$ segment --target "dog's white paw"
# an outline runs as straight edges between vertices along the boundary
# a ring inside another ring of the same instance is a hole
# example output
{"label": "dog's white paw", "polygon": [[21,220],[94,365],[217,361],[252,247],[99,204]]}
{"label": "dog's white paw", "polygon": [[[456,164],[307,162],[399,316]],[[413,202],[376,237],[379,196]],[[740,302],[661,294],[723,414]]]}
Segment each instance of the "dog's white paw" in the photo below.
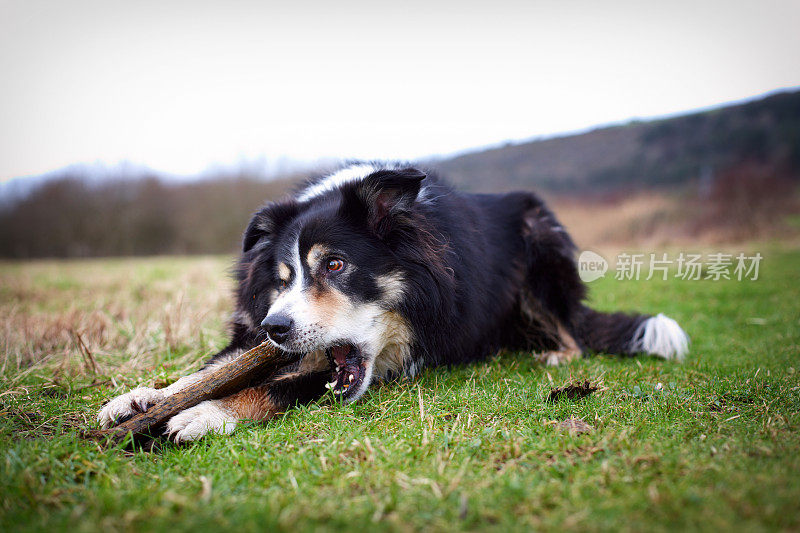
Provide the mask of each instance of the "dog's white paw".
{"label": "dog's white paw", "polygon": [[543,352],[536,354],[536,357],[539,362],[547,366],[558,366],[580,358],[581,354],[580,351],[572,349],[565,349],[561,350],[554,350]]}
{"label": "dog's white paw", "polygon": [[549,351],[551,352],[545,352],[539,355],[538,357],[541,363],[545,364],[547,366],[558,366],[562,361],[562,360],[558,352]]}
{"label": "dog's white paw", "polygon": [[149,407],[160,401],[164,398],[164,391],[146,387],[139,387],[110,400],[98,413],[97,419],[102,428],[108,428],[114,425],[120,420],[124,418],[129,417],[137,413],[146,411]]}
{"label": "dog's white paw", "polygon": [[177,443],[192,441],[199,439],[209,433],[228,434],[233,432],[237,424],[237,418],[223,407],[219,400],[208,400],[181,412],[170,419],[167,423],[166,434]]}

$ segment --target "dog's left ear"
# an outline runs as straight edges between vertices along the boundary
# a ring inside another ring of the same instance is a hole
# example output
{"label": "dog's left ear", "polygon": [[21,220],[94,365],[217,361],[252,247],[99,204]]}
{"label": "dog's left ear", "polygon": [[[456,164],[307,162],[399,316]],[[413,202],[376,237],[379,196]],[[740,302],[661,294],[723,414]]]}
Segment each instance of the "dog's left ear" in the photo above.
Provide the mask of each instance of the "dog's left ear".
{"label": "dog's left ear", "polygon": [[416,200],[422,181],[426,177],[425,173],[415,168],[407,168],[394,170],[381,170],[369,175],[359,182],[354,183],[351,187],[343,188],[344,198],[341,209],[344,216],[360,216],[365,218],[369,228],[380,237],[384,237],[391,231],[398,216],[410,210]]}
{"label": "dog's left ear", "polygon": [[243,236],[242,249],[245,253],[251,250],[261,239],[272,239],[280,226],[285,224],[297,215],[299,210],[297,203],[293,201],[283,201],[269,204],[263,207],[253,215]]}

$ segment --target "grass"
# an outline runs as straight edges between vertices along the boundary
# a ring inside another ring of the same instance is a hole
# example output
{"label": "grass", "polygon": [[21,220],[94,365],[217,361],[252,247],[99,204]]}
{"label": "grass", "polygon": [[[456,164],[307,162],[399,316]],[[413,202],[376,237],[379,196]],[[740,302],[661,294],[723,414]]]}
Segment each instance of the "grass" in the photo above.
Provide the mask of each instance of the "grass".
{"label": "grass", "polygon": [[[675,530],[800,530],[800,310],[800,251],[782,248],[766,252],[759,281],[599,281],[591,284],[592,304],[603,309],[633,309],[670,314],[685,326],[693,340],[692,353],[684,365],[643,358],[592,357],[561,368],[544,369],[527,354],[505,354],[482,364],[425,371],[420,378],[375,388],[355,405],[340,406],[326,398],[263,425],[250,424],[229,437],[212,437],[185,447],[166,445],[160,454],[106,450],[78,437],[78,429],[89,426],[102,401],[140,383],[165,383],[197,367],[208,353],[223,345],[229,286],[225,273],[229,258],[169,258],[64,262],[7,263],[0,265],[0,325],[4,343],[0,372],[0,530],[263,530],[361,529],[416,530],[484,529]],[[544,402],[551,388],[578,378],[602,384],[599,391],[580,401]],[[557,424],[570,417],[586,421],[594,430],[579,434],[562,431]]]}

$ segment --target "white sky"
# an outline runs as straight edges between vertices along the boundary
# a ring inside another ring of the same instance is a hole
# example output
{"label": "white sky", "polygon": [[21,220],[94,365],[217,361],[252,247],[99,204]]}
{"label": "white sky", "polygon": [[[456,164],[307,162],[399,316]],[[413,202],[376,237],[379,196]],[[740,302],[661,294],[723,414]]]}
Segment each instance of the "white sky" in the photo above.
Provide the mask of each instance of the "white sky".
{"label": "white sky", "polygon": [[575,130],[606,123],[684,111],[800,85],[800,1],[621,1],[396,1],[386,5],[376,1],[217,1],[0,1],[0,180],[45,172],[72,163],[133,161],[170,173],[196,173],[215,163],[229,164],[262,156],[313,159],[322,157],[413,158],[515,139]]}

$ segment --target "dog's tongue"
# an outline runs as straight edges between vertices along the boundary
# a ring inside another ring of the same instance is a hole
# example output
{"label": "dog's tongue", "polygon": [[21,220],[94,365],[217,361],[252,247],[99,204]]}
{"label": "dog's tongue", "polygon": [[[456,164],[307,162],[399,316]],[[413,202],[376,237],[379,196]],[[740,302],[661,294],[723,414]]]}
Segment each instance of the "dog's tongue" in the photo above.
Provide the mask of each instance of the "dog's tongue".
{"label": "dog's tongue", "polygon": [[351,348],[348,344],[343,346],[336,346],[331,349],[331,354],[338,365],[343,366],[346,364],[346,357],[351,352]]}

